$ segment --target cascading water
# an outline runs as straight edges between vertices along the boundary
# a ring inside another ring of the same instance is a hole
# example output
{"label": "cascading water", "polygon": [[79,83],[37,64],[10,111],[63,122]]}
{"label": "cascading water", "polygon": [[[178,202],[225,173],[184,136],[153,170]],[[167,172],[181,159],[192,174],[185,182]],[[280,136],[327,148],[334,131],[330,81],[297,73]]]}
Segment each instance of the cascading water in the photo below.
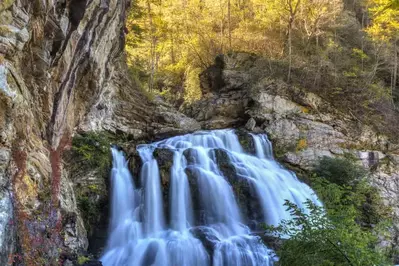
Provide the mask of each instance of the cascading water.
{"label": "cascading water", "polygon": [[[260,222],[275,225],[283,219],[290,219],[283,205],[286,199],[302,207],[307,198],[320,205],[313,192],[307,185],[299,181],[294,174],[286,170],[273,160],[271,144],[265,135],[252,135],[255,156],[244,152],[237,136],[233,130],[217,130],[179,136],[151,144],[138,146],[138,151],[143,163],[140,179],[141,187],[135,187],[122,152],[112,149],[113,165],[111,180],[112,184],[112,208],[109,240],[105,253],[101,259],[104,266],[202,266],[206,265],[223,266],[271,266],[275,260],[273,252],[264,245],[257,236],[251,234],[250,226],[254,230]],[[173,152],[173,163],[170,169],[170,182],[168,188],[162,188],[158,163],[154,155],[155,149],[167,149]],[[164,209],[163,190],[168,189],[169,207]],[[164,210],[169,210],[169,215],[165,216]]]}

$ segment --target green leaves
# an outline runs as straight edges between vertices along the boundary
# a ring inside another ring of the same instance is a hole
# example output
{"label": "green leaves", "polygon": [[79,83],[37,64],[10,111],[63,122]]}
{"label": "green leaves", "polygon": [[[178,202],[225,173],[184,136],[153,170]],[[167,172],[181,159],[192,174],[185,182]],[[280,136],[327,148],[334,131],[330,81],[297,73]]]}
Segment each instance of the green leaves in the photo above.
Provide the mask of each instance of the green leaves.
{"label": "green leaves", "polygon": [[282,247],[277,253],[280,259],[279,264],[283,266],[294,265],[298,266],[307,265],[317,266],[326,265],[388,265],[383,255],[375,249],[377,242],[377,237],[370,231],[364,230],[355,222],[353,209],[349,206],[349,213],[347,205],[336,206],[334,212],[327,211],[321,207],[316,205],[309,200],[305,204],[309,212],[307,212],[290,202],[286,202],[285,205],[293,218],[289,220],[282,221],[278,227],[268,227],[267,231],[271,233],[287,239],[284,243]]}
{"label": "green leaves", "polygon": [[337,158],[323,157],[320,161],[316,166],[314,171],[317,176],[324,178],[331,182],[335,183],[339,185],[352,185],[366,176],[367,173],[363,167],[354,163],[351,159],[345,158]]}
{"label": "green leaves", "polygon": [[300,208],[292,202],[286,201],[285,205],[293,219],[282,221],[277,227],[267,226],[265,232],[286,239],[277,254],[280,258],[279,265],[283,266],[288,265],[302,266],[349,265],[355,266],[372,265],[390,265],[386,255],[390,250],[383,251],[378,248],[379,238],[390,237],[388,231],[392,223],[389,218],[389,210],[383,203],[377,189],[371,186],[367,179],[365,170],[353,161],[347,158],[322,158],[314,170],[318,175],[314,174],[310,179],[311,185],[323,203],[323,208],[309,200],[304,203],[307,211]]}
{"label": "green leaves", "polygon": [[72,145],[72,152],[75,157],[77,162],[88,167],[95,169],[97,168],[100,172],[107,171],[111,164],[110,146],[111,142],[109,138],[106,133],[100,133],[90,132],[83,135],[78,135],[73,138]]}

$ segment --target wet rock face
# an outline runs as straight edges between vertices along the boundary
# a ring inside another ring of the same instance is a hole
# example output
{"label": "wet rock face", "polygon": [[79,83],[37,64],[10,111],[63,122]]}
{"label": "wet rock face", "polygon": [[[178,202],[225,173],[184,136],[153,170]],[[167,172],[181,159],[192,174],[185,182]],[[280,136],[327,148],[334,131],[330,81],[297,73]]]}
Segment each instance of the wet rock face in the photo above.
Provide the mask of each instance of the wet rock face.
{"label": "wet rock face", "polygon": [[217,165],[225,178],[229,183],[233,189],[237,202],[240,206],[240,210],[244,213],[243,214],[247,219],[247,223],[253,230],[257,230],[257,224],[264,220],[263,214],[259,211],[261,208],[257,193],[252,183],[247,179],[243,178],[238,175],[234,165],[232,164],[228,155],[227,151],[220,149],[215,149],[214,152]]}
{"label": "wet rock face", "polygon": [[160,174],[161,178],[161,183],[164,188],[165,189],[169,187],[170,180],[171,176],[171,169],[173,165],[174,152],[172,150],[164,148],[159,148],[155,149],[153,154],[155,159],[157,160]]}
{"label": "wet rock face", "polygon": [[170,211],[169,209],[170,195],[169,195],[171,176],[171,172],[173,164],[174,153],[172,150],[164,148],[158,148],[154,150],[153,155],[156,160],[157,160],[159,169],[159,172],[161,180],[163,200],[164,212],[166,219],[166,221],[169,221],[169,215]]}
{"label": "wet rock face", "polygon": [[[250,135],[248,131],[241,129],[237,130],[236,129],[236,133],[240,143],[245,152],[249,154],[254,155],[256,154],[256,150],[254,140],[252,136]],[[254,119],[253,122],[255,123]]]}
{"label": "wet rock face", "polygon": [[204,209],[202,205],[201,207],[200,200],[199,182],[199,178],[200,178],[198,169],[195,168],[189,165],[185,170],[186,176],[187,174],[187,179],[189,184],[192,202],[192,207],[195,221],[199,223],[201,223],[205,222],[204,213]]}
{"label": "wet rock face", "polygon": [[[86,232],[77,206],[73,185],[62,162],[63,151],[69,147],[68,141],[74,129],[82,120],[106,85],[112,81],[115,64],[122,54],[124,19],[128,1],[109,0],[107,8],[101,7],[101,0],[85,1],[81,0],[59,1],[20,0],[2,2],[0,9],[0,137],[1,160],[5,159],[9,163],[1,164],[0,175],[1,193],[0,200],[6,202],[9,189],[15,195],[13,205],[19,206],[16,212],[18,232],[25,234],[23,238],[26,243],[19,243],[23,250],[17,251],[28,256],[36,248],[28,244],[30,236],[24,228],[41,240],[42,226],[46,222],[49,203],[59,207],[55,219],[60,219],[63,226],[58,237],[54,235],[53,244],[45,243],[38,248],[51,248],[43,253],[57,258],[57,248],[66,253],[77,253],[87,248]],[[3,229],[0,238],[0,243],[6,242],[13,233]],[[9,250],[4,243],[0,261],[8,257]],[[46,226],[51,227],[53,223],[50,218]],[[12,212],[2,208],[1,213]],[[29,220],[33,214],[37,220]],[[28,217],[27,223],[21,217]],[[9,151],[7,157],[3,151]]]}
{"label": "wet rock face", "polygon": [[200,227],[194,227],[190,229],[190,233],[195,237],[200,240],[206,250],[211,258],[213,257],[213,253],[215,249],[215,247],[220,241],[220,239],[211,232],[208,228],[199,226]]}
{"label": "wet rock face", "polygon": [[0,265],[7,265],[9,262],[9,254],[13,253],[15,249],[15,235],[13,223],[12,206],[11,199],[8,191],[1,189],[0,192]]}

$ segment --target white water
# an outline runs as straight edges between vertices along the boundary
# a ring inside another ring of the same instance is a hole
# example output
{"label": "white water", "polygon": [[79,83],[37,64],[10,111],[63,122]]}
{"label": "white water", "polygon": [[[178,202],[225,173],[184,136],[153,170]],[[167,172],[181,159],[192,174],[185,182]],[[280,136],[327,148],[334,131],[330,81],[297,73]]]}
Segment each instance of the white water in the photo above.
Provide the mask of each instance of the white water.
{"label": "white water", "polygon": [[[245,154],[233,130],[218,130],[175,137],[160,142],[138,146],[138,151],[143,162],[140,179],[143,188],[135,188],[122,152],[112,149],[113,165],[111,180],[112,184],[112,207],[110,233],[107,248],[101,260],[104,266],[204,266],[208,265],[219,266],[271,266],[275,260],[273,252],[263,245],[257,236],[252,235],[247,225],[248,217],[243,217],[232,186],[217,164],[216,149],[221,149],[227,153],[228,160],[235,170],[234,177],[243,180],[254,188],[253,193],[259,204],[263,221],[256,221],[276,225],[283,219],[288,219],[289,215],[283,205],[286,198],[301,207],[308,198],[319,204],[312,190],[273,160],[271,144],[265,135],[252,135],[257,156]],[[169,189],[169,215],[165,217],[162,187],[157,162],[152,153],[157,148],[167,148],[174,152]],[[169,216],[169,222],[164,218]],[[191,173],[189,177],[186,171]]]}

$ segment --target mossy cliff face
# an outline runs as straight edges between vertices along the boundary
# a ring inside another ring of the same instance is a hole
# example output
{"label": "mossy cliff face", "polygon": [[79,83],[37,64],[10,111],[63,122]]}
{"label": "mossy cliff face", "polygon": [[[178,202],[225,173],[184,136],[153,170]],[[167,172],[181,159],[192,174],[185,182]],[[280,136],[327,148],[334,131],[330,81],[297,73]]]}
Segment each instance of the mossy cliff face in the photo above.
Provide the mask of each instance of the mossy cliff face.
{"label": "mossy cliff face", "polygon": [[92,169],[83,169],[91,173],[92,180],[86,184],[81,169],[74,168],[76,161],[69,160],[67,152],[73,144],[72,140],[77,131],[83,133],[92,131],[109,133],[127,140],[151,139],[195,130],[200,127],[196,122],[173,110],[166,104],[149,101],[128,78],[123,52],[125,33],[125,19],[130,0],[62,1],[20,0],[16,1],[2,1],[0,5],[0,211],[1,215],[0,226],[0,265],[7,265],[14,260],[29,265],[57,265],[77,259],[77,254],[84,252],[88,247],[87,230],[90,236],[92,231],[83,220],[97,211],[92,205],[99,204],[98,195],[102,195],[105,184],[103,173],[98,173],[98,165],[90,165],[91,158],[83,158]]}

